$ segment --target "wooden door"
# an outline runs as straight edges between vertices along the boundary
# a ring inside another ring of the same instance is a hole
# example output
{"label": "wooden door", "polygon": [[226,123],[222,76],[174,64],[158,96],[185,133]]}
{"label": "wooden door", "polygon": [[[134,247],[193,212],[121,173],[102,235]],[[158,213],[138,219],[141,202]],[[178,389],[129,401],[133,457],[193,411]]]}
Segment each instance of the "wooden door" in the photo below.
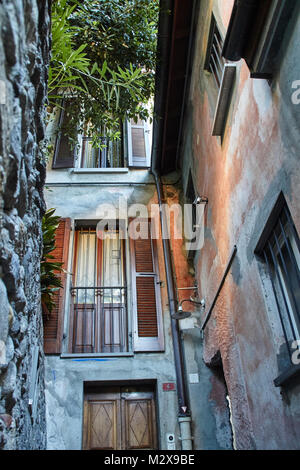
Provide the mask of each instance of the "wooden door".
{"label": "wooden door", "polygon": [[153,392],[148,389],[132,387],[120,387],[110,389],[101,393],[85,393],[84,406],[83,439],[83,449],[88,450],[126,450],[143,449],[148,450],[157,448],[156,425],[155,404]]}

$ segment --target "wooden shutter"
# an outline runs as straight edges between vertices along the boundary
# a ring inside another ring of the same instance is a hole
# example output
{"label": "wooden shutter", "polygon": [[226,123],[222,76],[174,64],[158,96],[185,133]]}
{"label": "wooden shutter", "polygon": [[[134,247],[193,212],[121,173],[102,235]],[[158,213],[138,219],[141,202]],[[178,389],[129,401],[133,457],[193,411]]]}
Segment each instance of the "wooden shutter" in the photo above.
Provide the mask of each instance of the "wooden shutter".
{"label": "wooden shutter", "polygon": [[162,351],[164,347],[162,321],[160,290],[159,275],[155,240],[151,238],[151,221],[143,219],[135,219],[130,221],[131,224],[147,223],[148,237],[147,239],[140,238],[136,240],[130,239],[132,275],[133,310],[134,314],[134,351]]}
{"label": "wooden shutter", "polygon": [[75,146],[72,146],[67,134],[67,130],[70,119],[68,115],[68,101],[63,102],[63,103],[63,109],[61,109],[59,121],[59,131],[57,136],[55,150],[52,167],[53,169],[66,168],[74,168]]}
{"label": "wooden shutter", "polygon": [[[50,354],[57,354],[61,352],[61,346],[63,322],[65,298],[66,273],[62,272],[58,274],[61,278],[63,287],[56,292],[54,300],[57,306],[52,311],[49,318],[44,320],[44,352]],[[51,253],[54,257],[56,261],[63,263],[63,268],[67,270],[70,233],[71,225],[71,219],[67,218],[60,220],[59,226],[56,232],[56,249]]]}
{"label": "wooden shutter", "polygon": [[145,121],[139,120],[135,123],[133,119],[128,122],[128,143],[129,165],[131,167],[149,167],[150,165],[149,130]]}

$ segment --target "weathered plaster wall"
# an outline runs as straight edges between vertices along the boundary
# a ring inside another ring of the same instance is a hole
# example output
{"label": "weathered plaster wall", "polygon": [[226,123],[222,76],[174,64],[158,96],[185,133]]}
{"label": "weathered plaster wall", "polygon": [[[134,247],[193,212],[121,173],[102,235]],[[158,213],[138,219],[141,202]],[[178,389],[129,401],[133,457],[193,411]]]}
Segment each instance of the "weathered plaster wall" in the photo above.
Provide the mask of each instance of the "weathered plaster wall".
{"label": "weathered plaster wall", "polygon": [[[166,433],[175,433],[177,446],[179,448],[177,417],[177,399],[175,391],[164,392],[162,386],[163,382],[175,382],[175,374],[171,333],[162,244],[158,243],[158,259],[162,286],[161,291],[164,331],[165,349],[163,353],[132,354],[126,357],[87,358],[83,361],[78,358],[63,358],[51,356],[46,356],[47,441],[49,449],[81,449],[82,444],[83,392],[84,382],[91,381],[103,382],[120,381],[125,384],[131,380],[155,380],[157,385],[158,420],[159,426],[158,432],[161,449],[166,448]],[[77,174],[67,171],[53,171],[48,174],[45,191],[47,207],[55,207],[57,215],[64,217],[70,217],[74,220],[87,219],[98,221],[101,217],[101,204],[109,204],[116,209],[116,218],[127,219],[130,204],[144,204],[151,212],[151,204],[158,204],[153,178],[148,171],[141,170],[110,174]],[[64,325],[65,339],[63,349],[67,353],[68,335],[68,283],[66,293],[66,308]],[[129,333],[131,332],[131,283],[128,281]],[[126,242],[127,278],[130,281],[129,246]],[[72,272],[72,237],[71,235],[69,263],[69,272]],[[60,182],[63,186],[50,186],[54,182]],[[84,185],[84,182],[92,182],[93,186]]]}
{"label": "weathered plaster wall", "polygon": [[296,14],[290,26],[289,37],[283,44],[283,54],[278,75],[270,87],[266,80],[250,79],[248,68],[243,60],[237,64],[237,75],[223,141],[211,135],[216,98],[208,73],[203,70],[212,7],[224,35],[228,21],[228,12],[223,2],[203,1],[201,5],[193,70],[186,123],[183,163],[185,186],[188,171],[191,166],[197,193],[208,197],[204,245],[195,259],[196,277],[199,284],[200,296],[206,298],[207,310],[216,292],[234,245],[238,246],[238,252],[205,332],[203,358],[208,365],[220,350],[232,409],[232,415],[237,448],[242,449],[299,449],[300,435],[300,393],[298,384],[283,393],[272,383],[278,374],[276,336],[276,309],[272,303],[270,290],[263,280],[259,264],[254,255],[254,249],[272,208],[280,192],[284,193],[294,221],[299,233],[300,227],[299,157],[300,141],[299,133],[300,121],[300,107],[291,103],[292,82],[300,77],[300,67],[297,59],[300,28],[300,18]]}
{"label": "weathered plaster wall", "polygon": [[[49,46],[49,23],[48,1],[39,2],[35,0],[3,0],[0,5],[0,83],[1,87],[0,106],[0,260],[0,448],[9,449],[34,449],[45,448],[45,423],[44,376],[39,272],[42,245],[41,220],[44,209],[44,203],[42,191],[45,174],[45,170],[39,147],[44,135],[45,103]],[[34,346],[39,346],[39,379],[36,390],[37,398],[37,410],[35,415],[30,415],[28,404],[32,367],[32,354]]]}
{"label": "weathered plaster wall", "polygon": [[[199,327],[202,313],[200,309],[190,302],[182,302],[183,310],[192,312],[192,316],[179,322],[180,335],[185,365],[185,378],[192,421],[193,448],[198,450],[227,449],[232,449],[232,432],[229,417],[229,410],[226,399],[226,389],[219,368],[211,369],[204,364],[202,357],[203,348],[201,335]],[[194,270],[191,264],[186,261],[186,248],[184,234],[184,214],[181,210],[180,202],[182,198],[182,192],[179,186],[166,185],[164,189],[165,201],[170,209],[170,224],[171,250],[173,262],[175,284],[177,288],[177,300],[182,301],[195,296],[197,291],[187,289],[195,286]],[[172,177],[174,181],[179,179]],[[180,232],[183,237],[179,237]]]}

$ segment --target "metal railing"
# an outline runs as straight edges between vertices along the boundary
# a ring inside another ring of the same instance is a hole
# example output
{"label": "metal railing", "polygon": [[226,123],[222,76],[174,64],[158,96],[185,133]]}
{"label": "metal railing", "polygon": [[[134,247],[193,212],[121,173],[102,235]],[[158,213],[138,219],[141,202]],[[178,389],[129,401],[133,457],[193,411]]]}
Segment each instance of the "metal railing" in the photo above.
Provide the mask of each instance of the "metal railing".
{"label": "metal railing", "polygon": [[109,353],[128,352],[127,312],[127,288],[122,286],[104,287],[96,286],[98,287],[71,287],[71,329],[72,336],[71,353]]}
{"label": "metal railing", "polygon": [[225,61],[222,56],[222,51],[223,43],[221,35],[217,27],[216,23],[214,23],[214,27],[211,47],[210,53],[209,66],[210,71],[213,75],[217,88],[219,88],[221,84],[224,65]]}
{"label": "metal railing", "polygon": [[111,140],[106,137],[101,137],[101,142],[99,147],[93,147],[92,144],[93,139],[89,137],[82,137],[81,164],[81,168],[120,168],[124,167],[124,162],[122,148],[122,140]]}

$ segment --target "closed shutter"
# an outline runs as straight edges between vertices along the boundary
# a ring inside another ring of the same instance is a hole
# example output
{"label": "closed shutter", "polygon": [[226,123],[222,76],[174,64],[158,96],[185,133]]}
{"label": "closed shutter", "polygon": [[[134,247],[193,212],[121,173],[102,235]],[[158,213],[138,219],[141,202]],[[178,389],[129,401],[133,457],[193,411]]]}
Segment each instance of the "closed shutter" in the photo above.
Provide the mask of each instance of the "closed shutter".
{"label": "closed shutter", "polygon": [[[61,352],[61,345],[63,322],[66,278],[66,273],[62,272],[57,274],[61,277],[63,287],[56,291],[54,301],[56,305],[53,309],[48,319],[45,319],[44,324],[44,352],[50,354],[56,354]],[[62,218],[57,229],[55,238],[56,240],[56,249],[51,253],[54,257],[55,261],[63,263],[63,268],[67,270],[70,233],[71,225],[71,219],[67,218]]]}
{"label": "closed shutter", "polygon": [[57,136],[55,150],[52,167],[53,169],[74,168],[75,147],[70,141],[67,132],[68,126],[70,121],[70,117],[68,115],[68,101],[63,102],[63,109],[61,109],[59,121],[59,131]]}
{"label": "closed shutter", "polygon": [[148,238],[130,239],[131,254],[133,303],[134,321],[134,351],[162,351],[164,347],[162,321],[159,275],[155,240],[151,238],[151,221],[143,219],[135,219],[129,222],[132,224],[146,223],[148,230]]}
{"label": "closed shutter", "polygon": [[131,167],[150,167],[150,151],[149,134],[150,132],[145,121],[138,120],[136,124],[132,118],[128,123],[128,143],[129,165]]}

